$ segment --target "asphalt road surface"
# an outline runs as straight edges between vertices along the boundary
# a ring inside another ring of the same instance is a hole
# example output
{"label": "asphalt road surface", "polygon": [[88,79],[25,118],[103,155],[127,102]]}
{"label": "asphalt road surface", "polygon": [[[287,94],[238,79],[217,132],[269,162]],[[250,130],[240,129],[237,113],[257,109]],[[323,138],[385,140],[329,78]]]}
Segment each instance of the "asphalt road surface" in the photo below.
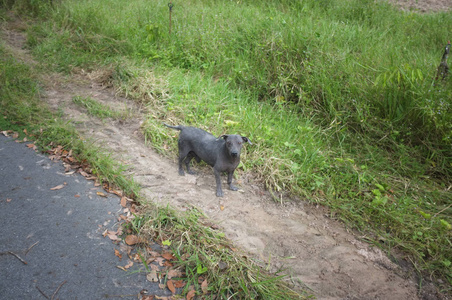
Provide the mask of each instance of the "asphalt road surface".
{"label": "asphalt road surface", "polygon": [[[137,299],[137,294],[143,289],[147,289],[150,294],[171,295],[170,291],[158,289],[158,284],[147,281],[145,272],[137,265],[130,269],[138,272],[126,272],[116,267],[126,265],[126,260],[119,260],[114,250],[121,247],[102,235],[105,229],[117,231],[117,216],[121,210],[119,197],[109,194],[107,198],[98,196],[97,191],[105,192],[79,174],[66,175],[62,163],[53,161],[29,148],[23,143],[18,143],[13,139],[0,135],[0,299],[90,299]],[[62,189],[50,189],[63,184]]]}

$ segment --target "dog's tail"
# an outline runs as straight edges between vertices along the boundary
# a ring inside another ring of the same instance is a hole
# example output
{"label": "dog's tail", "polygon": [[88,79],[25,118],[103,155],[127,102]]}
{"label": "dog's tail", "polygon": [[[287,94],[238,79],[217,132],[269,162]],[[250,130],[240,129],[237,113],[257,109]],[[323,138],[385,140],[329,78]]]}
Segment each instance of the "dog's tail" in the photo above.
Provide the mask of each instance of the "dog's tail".
{"label": "dog's tail", "polygon": [[180,130],[180,132],[183,128],[183,127],[179,125],[177,126],[172,126],[165,123],[162,124],[168,127],[176,130]]}

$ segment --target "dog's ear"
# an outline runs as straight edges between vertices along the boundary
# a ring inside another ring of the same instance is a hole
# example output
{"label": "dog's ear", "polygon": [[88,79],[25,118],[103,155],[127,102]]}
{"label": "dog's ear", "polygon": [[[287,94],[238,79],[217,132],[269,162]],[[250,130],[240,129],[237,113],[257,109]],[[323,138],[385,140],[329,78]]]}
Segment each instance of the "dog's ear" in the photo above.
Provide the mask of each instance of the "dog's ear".
{"label": "dog's ear", "polygon": [[242,135],[242,139],[244,142],[248,142],[251,146],[252,145],[251,141],[246,137],[243,137]]}
{"label": "dog's ear", "polygon": [[225,134],[225,135],[220,136],[218,139],[222,138],[226,140],[228,137],[229,136]]}

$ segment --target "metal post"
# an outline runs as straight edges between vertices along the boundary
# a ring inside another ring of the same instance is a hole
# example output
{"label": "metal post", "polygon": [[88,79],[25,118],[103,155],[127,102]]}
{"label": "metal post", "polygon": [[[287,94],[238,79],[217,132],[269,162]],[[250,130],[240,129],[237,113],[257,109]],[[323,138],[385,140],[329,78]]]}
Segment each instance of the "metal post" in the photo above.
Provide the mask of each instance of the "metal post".
{"label": "metal post", "polygon": [[171,36],[171,27],[172,25],[171,18],[173,5],[171,0],[168,4],[169,10],[169,33]]}

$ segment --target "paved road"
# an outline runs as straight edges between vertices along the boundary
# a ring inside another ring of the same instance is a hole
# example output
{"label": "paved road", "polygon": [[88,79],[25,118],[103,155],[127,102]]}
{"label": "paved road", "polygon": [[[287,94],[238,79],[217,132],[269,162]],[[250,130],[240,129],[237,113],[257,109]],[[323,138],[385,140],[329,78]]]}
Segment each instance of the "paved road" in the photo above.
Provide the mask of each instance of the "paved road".
{"label": "paved road", "polygon": [[[43,293],[50,299],[54,294],[54,299],[136,299],[140,290],[147,289],[151,294],[166,295],[169,291],[159,290],[157,286],[147,281],[144,272],[128,273],[115,267],[127,265],[127,260],[120,261],[114,254],[114,249],[120,247],[101,235],[105,229],[117,230],[116,216],[121,210],[119,198],[111,194],[106,198],[98,196],[95,192],[102,191],[79,174],[65,175],[61,162],[54,162],[30,149],[23,143],[17,143],[12,139],[0,135],[0,299],[45,299]],[[49,190],[65,182],[64,188],[57,190]],[[134,269],[140,268],[135,264]]]}

